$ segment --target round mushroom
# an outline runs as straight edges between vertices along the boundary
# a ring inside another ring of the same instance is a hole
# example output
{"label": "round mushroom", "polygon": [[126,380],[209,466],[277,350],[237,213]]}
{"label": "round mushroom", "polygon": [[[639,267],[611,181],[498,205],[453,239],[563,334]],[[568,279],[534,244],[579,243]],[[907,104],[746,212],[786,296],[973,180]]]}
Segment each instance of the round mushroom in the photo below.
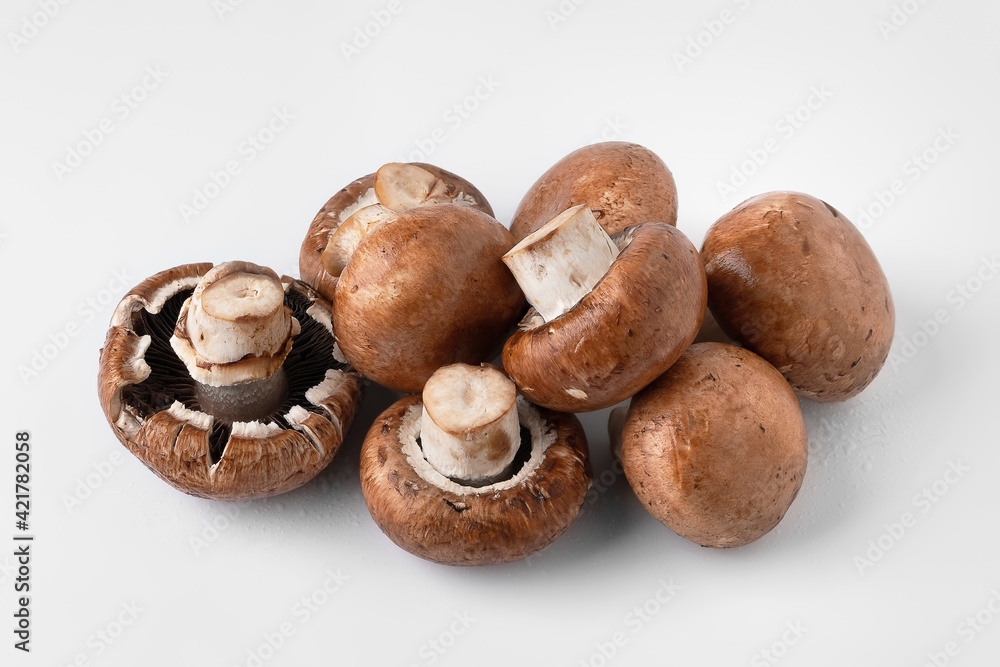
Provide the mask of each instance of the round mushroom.
{"label": "round mushroom", "polygon": [[624,142],[603,142],[580,148],[561,159],[541,176],[523,198],[515,212],[511,227],[515,239],[519,240],[538,229],[566,209],[582,204],[590,207],[607,233],[613,235],[635,224],[654,221],[675,225],[677,217],[677,192],[672,173],[654,152],[640,145]]}
{"label": "round mushroom", "polygon": [[509,231],[493,218],[473,207],[439,204],[414,208],[374,227],[360,243],[341,274],[334,292],[334,327],[341,350],[354,367],[365,376],[391,389],[408,392],[419,391],[435,369],[457,362],[476,363],[489,359],[524,311],[526,302],[517,284],[500,259],[514,243]]}
{"label": "round mushroom", "polygon": [[426,383],[423,394],[404,397],[382,413],[369,430],[361,451],[361,482],[366,504],[377,525],[396,545],[421,558],[447,565],[485,565],[519,560],[543,548],[560,536],[578,515],[591,483],[591,470],[586,439],[581,424],[574,416],[539,409],[516,395],[513,384],[497,367],[458,364],[439,369]]}
{"label": "round mushroom", "polygon": [[331,461],[350,426],[360,402],[361,377],[335,358],[330,305],[305,284],[249,262],[229,262],[221,264],[188,264],[158,273],[132,289],[116,307],[100,358],[98,386],[101,405],[116,437],[152,471],[179,490],[201,497],[232,500],[273,495],[296,488],[311,479]]}
{"label": "round mushroom", "polygon": [[888,282],[875,256],[859,230],[831,205],[808,195],[791,192],[773,192],[750,198],[719,219],[707,232],[702,251],[709,288],[709,307],[725,334],[765,358],[780,371],[799,395],[820,402],[842,401],[859,393],[878,375],[889,353],[895,328],[894,308]]}
{"label": "round mushroom", "polygon": [[[299,265],[301,279],[311,285],[328,301],[333,301],[337,279],[348,259],[369,229],[378,222],[417,206],[442,203],[451,203],[472,207],[493,217],[493,211],[486,199],[474,185],[457,175],[433,165],[424,163],[388,163],[375,172],[357,179],[331,197],[315,216],[300,249]],[[377,208],[362,212],[372,206]]]}
{"label": "round mushroom", "polygon": [[621,436],[621,461],[628,481],[639,500],[655,518],[682,537],[707,547],[736,547],[757,540],[777,525],[798,493],[806,469],[808,445],[803,418],[794,393],[776,369],[754,353],[735,346],[718,343],[694,343],[666,373],[632,398]]}
{"label": "round mushroom", "polygon": [[706,284],[701,261],[693,245],[678,229],[661,222],[642,223],[608,238],[588,206],[580,205],[567,210],[525,238],[503,257],[533,306],[503,348],[503,365],[522,393],[533,402],[553,410],[579,412],[601,409],[625,400],[669,368],[693,340],[700,327],[706,304]]}

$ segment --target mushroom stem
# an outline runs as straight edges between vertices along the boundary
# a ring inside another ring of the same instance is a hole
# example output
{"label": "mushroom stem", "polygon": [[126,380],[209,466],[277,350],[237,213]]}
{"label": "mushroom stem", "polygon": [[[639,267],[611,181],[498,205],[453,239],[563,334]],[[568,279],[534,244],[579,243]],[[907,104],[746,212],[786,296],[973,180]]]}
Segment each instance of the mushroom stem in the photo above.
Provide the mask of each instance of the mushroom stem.
{"label": "mushroom stem", "polygon": [[514,384],[501,370],[489,365],[475,366],[464,364],[456,364],[437,369],[424,386],[420,438],[425,459],[439,472],[455,481],[473,485],[489,484],[504,478],[510,471],[510,467],[520,445],[520,428],[516,407],[516,389]]}
{"label": "mushroom stem", "polygon": [[300,331],[299,323],[291,314],[291,309],[284,304],[284,291],[281,281],[273,271],[247,262],[228,262],[216,266],[206,273],[181,308],[170,344],[195,381],[215,387],[228,386],[265,379],[277,372],[291,348],[293,339]]}
{"label": "mushroom stem", "polygon": [[398,214],[420,206],[438,203],[452,203],[459,193],[454,192],[455,188],[425,169],[413,164],[389,163],[382,166],[375,174],[374,189],[379,202]]}
{"label": "mushroom stem", "polygon": [[268,378],[224,386],[214,386],[196,382],[196,394],[201,410],[226,423],[261,421],[278,410],[288,397],[288,382],[285,370],[281,368]]}
{"label": "mushroom stem", "polygon": [[503,261],[514,275],[526,298],[547,323],[566,312],[587,295],[607,272],[619,253],[619,249],[600,225],[587,205],[580,205],[568,209],[522,240],[502,257]]}

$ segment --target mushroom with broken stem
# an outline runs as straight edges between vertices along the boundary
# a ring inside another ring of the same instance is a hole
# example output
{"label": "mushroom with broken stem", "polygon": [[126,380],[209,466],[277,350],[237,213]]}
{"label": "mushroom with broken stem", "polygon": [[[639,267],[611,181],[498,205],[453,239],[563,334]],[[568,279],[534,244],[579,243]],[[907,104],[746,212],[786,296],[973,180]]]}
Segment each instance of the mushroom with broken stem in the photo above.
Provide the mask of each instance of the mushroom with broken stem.
{"label": "mushroom with broken stem", "polygon": [[131,290],[116,308],[100,359],[99,391],[102,407],[117,438],[160,477],[186,493],[213,498],[234,499],[272,495],[303,485],[331,461],[353,419],[360,401],[361,377],[335,358],[330,306],[302,282],[279,277],[269,269],[245,262],[229,262],[214,267],[210,264],[188,264],[156,274]]}
{"label": "mushroom with broken stem", "polygon": [[427,381],[422,394],[405,397],[386,410],[371,427],[362,447],[361,462],[362,491],[373,519],[391,540],[412,554],[441,564],[478,565],[506,562],[523,558],[548,545],[568,527],[578,514],[590,486],[591,472],[586,441],[580,422],[573,416],[540,409],[516,396],[513,383],[495,366],[455,364],[441,368]]}
{"label": "mushroom with broken stem", "polygon": [[587,205],[578,205],[560,214],[524,239],[502,257],[533,307],[503,347],[503,364],[520,391],[533,402],[557,411],[580,412],[605,408],[630,397],[669,367],[695,338],[705,311],[706,289],[704,270],[695,248],[679,229],[658,221],[635,225],[609,238]]}

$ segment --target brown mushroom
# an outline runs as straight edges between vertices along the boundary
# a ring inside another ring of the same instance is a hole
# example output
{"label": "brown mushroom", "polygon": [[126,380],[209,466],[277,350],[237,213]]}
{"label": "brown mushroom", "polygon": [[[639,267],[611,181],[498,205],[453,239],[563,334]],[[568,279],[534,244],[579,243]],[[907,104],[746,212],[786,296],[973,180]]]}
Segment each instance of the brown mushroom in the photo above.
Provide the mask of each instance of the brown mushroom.
{"label": "brown mushroom", "polygon": [[[354,248],[347,246],[346,257],[339,247],[326,251],[332,239],[339,240],[347,235],[335,236],[342,225],[360,210],[373,205],[381,205],[393,212],[399,213],[406,209],[405,201],[410,208],[420,205],[448,202],[469,206],[493,217],[493,210],[481,192],[464,178],[430,164],[420,163],[401,164],[391,163],[381,167],[378,192],[376,190],[376,173],[369,174],[354,181],[330,198],[313,219],[300,250],[299,265],[301,279],[311,285],[328,301],[332,301],[338,274],[328,271],[323,263],[334,264],[340,260],[342,269]],[[353,239],[356,231],[347,238],[350,243]],[[362,234],[356,237],[359,243]]]}
{"label": "brown mushroom", "polygon": [[800,396],[822,402],[842,401],[861,392],[878,375],[889,353],[895,327],[893,303],[888,283],[876,257],[858,229],[838,211],[821,200],[798,192],[773,192],[748,199],[713,224],[706,236],[702,251],[709,287],[709,305],[724,333],[774,364]]}
{"label": "brown mushroom", "polygon": [[533,306],[503,348],[503,365],[517,384],[519,391],[535,403],[554,410],[580,412],[605,408],[628,398],[666,370],[691,343],[699,329],[705,308],[706,288],[702,263],[693,245],[679,230],[660,221],[635,225],[609,239],[586,206],[581,205],[568,210],[522,240],[504,258]]}
{"label": "brown mushroom", "polygon": [[356,249],[339,278],[334,294],[334,326],[340,348],[355,368],[365,376],[392,389],[409,392],[419,391],[432,373],[440,367],[456,362],[475,363],[488,359],[524,311],[524,297],[500,258],[514,244],[509,232],[496,220],[473,207],[438,204],[413,208],[373,228]]}
{"label": "brown mushroom", "polygon": [[219,499],[240,499],[278,494],[304,484],[326,466],[337,451],[360,403],[361,377],[335,358],[330,306],[307,285],[246,261],[216,265],[191,263],[158,273],[132,289],[116,307],[100,358],[98,384],[100,403],[116,437],[153,472],[187,494]]}
{"label": "brown mushroom", "polygon": [[[361,451],[361,484],[367,506],[378,527],[396,544],[412,554],[437,563],[452,565],[485,565],[519,560],[545,547],[562,534],[579,513],[592,480],[587,443],[581,424],[574,416],[540,409],[517,397],[515,409],[513,384],[495,367],[458,365],[440,369],[426,384],[424,394],[405,397],[384,411],[370,428]],[[507,422],[513,413],[519,426],[514,433]]]}
{"label": "brown mushroom", "polygon": [[538,229],[566,209],[583,204],[591,208],[608,234],[613,235],[634,224],[657,221],[675,225],[677,216],[677,192],[672,173],[655,153],[640,145],[624,142],[602,142],[581,148],[564,157],[543,174],[523,198],[515,212],[511,227],[515,239],[519,240]]}
{"label": "brown mushroom", "polygon": [[733,547],[747,544],[766,534],[782,519],[801,486],[807,463],[807,435],[797,399],[779,372],[764,360],[746,349],[718,343],[693,344],[665,374],[636,395],[632,400],[622,432],[621,457],[626,477],[635,493],[650,514],[679,535],[706,547]]}

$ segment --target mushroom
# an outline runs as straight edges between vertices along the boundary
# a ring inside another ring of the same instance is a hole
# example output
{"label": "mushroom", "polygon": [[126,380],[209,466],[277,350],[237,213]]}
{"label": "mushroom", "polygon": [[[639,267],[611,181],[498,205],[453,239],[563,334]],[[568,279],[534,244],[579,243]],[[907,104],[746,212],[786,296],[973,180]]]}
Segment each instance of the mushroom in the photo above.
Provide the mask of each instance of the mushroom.
{"label": "mushroom", "polygon": [[355,368],[365,376],[389,388],[407,392],[419,391],[433,372],[441,367],[455,362],[475,363],[489,359],[525,309],[524,297],[500,258],[514,243],[509,231],[493,218],[473,207],[438,204],[413,208],[373,227],[355,250],[337,282],[334,293],[334,326],[340,348]]}
{"label": "mushroom", "polygon": [[798,493],[806,469],[808,448],[805,426],[796,397],[780,373],[766,361],[748,350],[720,343],[693,344],[667,372],[632,398],[621,435],[621,459],[627,480],[640,501],[651,515],[677,534],[705,547],[736,547],[757,540],[777,525]]}
{"label": "mushroom", "polygon": [[361,377],[335,358],[330,305],[305,284],[246,261],[218,264],[188,264],[158,273],[132,289],[116,307],[100,358],[98,384],[100,403],[116,437],[151,470],[173,486],[191,495],[228,500],[274,495],[303,485],[331,461],[351,424],[360,402]]}
{"label": "mushroom", "polygon": [[594,210],[597,218],[608,234],[613,235],[634,224],[655,221],[675,225],[677,216],[677,192],[672,173],[655,153],[640,145],[624,142],[602,142],[581,148],[564,157],[543,174],[524,196],[515,212],[511,227],[515,239],[520,240],[541,227],[561,212],[576,205],[584,204]]}
{"label": "mushroom", "polygon": [[694,339],[705,311],[706,291],[704,272],[696,250],[679,229],[658,221],[635,225],[609,238],[587,206],[580,205],[567,210],[525,238],[503,257],[533,306],[503,347],[503,365],[522,393],[533,402],[553,410],[579,412],[600,409],[625,400],[665,371]]}
{"label": "mushroom", "polygon": [[562,533],[578,515],[592,480],[587,444],[581,424],[574,416],[540,409],[515,396],[514,385],[497,367],[457,364],[438,369],[427,382],[422,393],[400,399],[377,418],[367,434],[361,452],[361,484],[366,504],[376,524],[393,542],[410,553],[433,562],[452,565],[485,565],[519,560],[547,546]]}
{"label": "mushroom", "polygon": [[[301,279],[311,285],[328,301],[333,301],[337,277],[358,244],[379,215],[384,219],[421,205],[447,203],[469,206],[493,217],[493,210],[480,191],[465,179],[433,165],[422,163],[390,163],[380,168],[378,172],[357,179],[331,197],[315,217],[301,246],[299,262]],[[345,232],[338,234],[340,230],[356,213],[370,206],[380,207],[352,221]]]}
{"label": "mushroom", "polygon": [[858,229],[837,210],[819,199],[796,192],[773,192],[749,199],[715,222],[706,235],[702,252],[709,288],[709,306],[726,335],[768,360],[780,371],[799,395],[820,402],[842,401],[861,392],[877,376],[889,354],[895,327],[894,308],[888,283],[876,257]]}

